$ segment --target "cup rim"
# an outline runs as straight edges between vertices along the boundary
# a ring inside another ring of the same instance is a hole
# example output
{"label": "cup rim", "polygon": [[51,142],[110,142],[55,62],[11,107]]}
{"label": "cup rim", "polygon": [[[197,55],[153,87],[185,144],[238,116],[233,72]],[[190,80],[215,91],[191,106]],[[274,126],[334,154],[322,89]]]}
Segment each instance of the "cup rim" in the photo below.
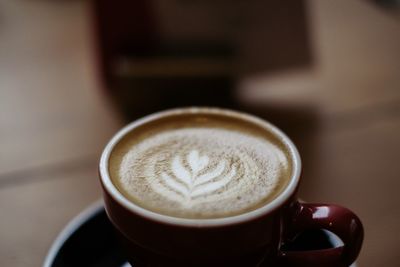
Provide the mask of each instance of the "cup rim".
{"label": "cup rim", "polygon": [[[231,225],[253,220],[263,216],[275,210],[280,207],[293,196],[299,183],[301,170],[301,161],[299,153],[296,147],[289,137],[278,128],[269,122],[253,115],[242,112],[219,108],[211,107],[183,107],[157,112],[146,116],[130,123],[117,132],[111,139],[103,150],[100,160],[99,167],[99,176],[104,188],[114,200],[127,209],[132,212],[148,219],[161,223],[181,226],[202,227],[214,227]],[[116,188],[111,179],[109,172],[109,159],[113,149],[125,135],[135,128],[142,125],[166,116],[171,116],[188,113],[197,114],[220,114],[232,117],[240,118],[260,126],[271,132],[279,138],[289,150],[289,153],[293,161],[293,174],[288,184],[285,188],[277,197],[267,204],[256,209],[241,214],[220,218],[202,218],[198,219],[175,217],[162,214],[149,210],[135,204],[129,200]]]}

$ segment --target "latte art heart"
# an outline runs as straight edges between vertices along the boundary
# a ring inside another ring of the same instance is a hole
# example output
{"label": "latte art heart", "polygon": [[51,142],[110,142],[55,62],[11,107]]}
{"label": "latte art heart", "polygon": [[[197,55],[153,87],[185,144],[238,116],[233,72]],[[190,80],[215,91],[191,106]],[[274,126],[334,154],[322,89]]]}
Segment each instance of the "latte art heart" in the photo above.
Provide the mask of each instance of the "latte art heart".
{"label": "latte art heart", "polygon": [[119,187],[128,198],[146,208],[166,215],[189,218],[215,218],[239,214],[258,207],[276,195],[286,182],[290,168],[286,154],[279,146],[263,137],[231,129],[199,127],[185,127],[153,133],[131,147],[125,148],[126,152],[121,153],[121,158],[117,165],[113,167],[117,174]]}
{"label": "latte art heart", "polygon": [[199,157],[199,152],[196,150],[192,150],[188,156],[189,167],[192,169],[188,170],[183,166],[179,156],[174,157],[171,168],[173,175],[173,177],[164,172],[161,175],[165,188],[160,187],[157,185],[152,188],[167,197],[167,198],[171,196],[171,192],[165,192],[165,190],[177,193],[174,198],[178,200],[181,199],[186,206],[191,206],[197,197],[204,195],[209,195],[222,188],[232,180],[236,173],[235,165],[234,165],[227,175],[221,177],[226,167],[225,160],[221,161],[213,170],[207,171],[201,174],[201,171],[207,166],[209,159],[207,156]]}

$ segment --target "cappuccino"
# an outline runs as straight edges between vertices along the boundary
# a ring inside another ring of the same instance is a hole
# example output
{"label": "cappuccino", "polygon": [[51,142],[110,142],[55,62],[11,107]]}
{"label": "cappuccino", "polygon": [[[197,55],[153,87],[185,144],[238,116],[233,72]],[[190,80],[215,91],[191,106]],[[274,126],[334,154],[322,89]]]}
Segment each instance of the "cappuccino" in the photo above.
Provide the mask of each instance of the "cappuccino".
{"label": "cappuccino", "polygon": [[169,112],[164,116],[156,116],[136,126],[122,138],[112,150],[109,160],[109,171],[112,181],[118,190],[128,199],[137,205],[154,212],[175,217],[201,219],[229,217],[251,211],[267,204],[277,197],[287,186],[293,174],[292,157],[288,147],[281,138],[270,130],[263,121],[239,113],[215,109],[197,108]]}

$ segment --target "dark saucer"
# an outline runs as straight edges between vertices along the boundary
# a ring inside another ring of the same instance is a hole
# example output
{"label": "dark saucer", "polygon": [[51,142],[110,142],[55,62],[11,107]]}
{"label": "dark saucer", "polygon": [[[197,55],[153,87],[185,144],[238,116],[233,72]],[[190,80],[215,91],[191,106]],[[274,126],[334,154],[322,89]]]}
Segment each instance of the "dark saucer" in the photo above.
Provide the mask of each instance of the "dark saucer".
{"label": "dark saucer", "polygon": [[[125,262],[125,258],[116,239],[113,227],[109,221],[104,210],[103,203],[98,201],[80,214],[70,222],[58,236],[51,247],[45,260],[43,267],[75,267],[79,266],[92,267],[126,267],[131,266]],[[304,233],[300,236],[289,246],[284,249],[289,250],[303,250],[320,249],[334,247],[340,245],[341,241],[329,232],[322,230]],[[355,264],[350,267],[356,267]]]}

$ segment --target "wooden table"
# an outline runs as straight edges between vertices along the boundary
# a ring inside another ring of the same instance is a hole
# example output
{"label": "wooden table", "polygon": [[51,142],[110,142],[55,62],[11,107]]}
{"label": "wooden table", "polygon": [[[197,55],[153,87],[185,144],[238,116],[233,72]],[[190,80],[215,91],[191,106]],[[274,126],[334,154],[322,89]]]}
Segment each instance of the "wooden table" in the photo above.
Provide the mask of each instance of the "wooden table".
{"label": "wooden table", "polygon": [[[96,171],[98,158],[106,141],[122,124],[106,97],[100,93],[95,72],[88,14],[89,7],[86,1],[16,1],[0,0],[0,212],[0,266],[40,266],[54,238],[70,219],[92,202],[100,198],[100,190]],[[354,210],[364,222],[366,233],[364,246],[359,259],[360,267],[374,266],[396,267],[400,262],[400,236],[397,228],[400,224],[400,166],[398,160],[400,138],[400,20],[367,2],[354,0],[326,1],[313,0],[308,2],[314,63],[310,68],[285,72],[259,74],[245,78],[239,94],[243,102],[253,106],[266,105],[282,107],[303,106],[312,110],[313,124],[300,124],[289,133],[299,144],[305,167],[300,197],[308,201],[340,203]]]}

